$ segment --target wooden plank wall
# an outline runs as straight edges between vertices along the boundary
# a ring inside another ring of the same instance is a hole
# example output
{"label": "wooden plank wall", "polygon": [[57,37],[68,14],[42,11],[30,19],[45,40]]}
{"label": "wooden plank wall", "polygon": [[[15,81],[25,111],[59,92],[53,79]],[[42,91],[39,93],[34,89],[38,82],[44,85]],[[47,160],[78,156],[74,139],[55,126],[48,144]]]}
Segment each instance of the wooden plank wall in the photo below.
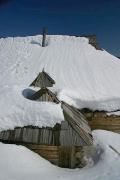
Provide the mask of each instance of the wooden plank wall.
{"label": "wooden plank wall", "polygon": [[91,132],[91,130],[85,117],[85,116],[74,107],[71,106],[64,102],[62,102],[61,106],[63,110],[64,118],[70,125],[75,132],[80,136],[84,143],[85,141],[86,145],[91,145],[93,144],[93,140]]}
{"label": "wooden plank wall", "polygon": [[85,115],[92,130],[97,129],[101,129],[111,131],[118,133],[120,133],[120,116],[110,115],[109,117],[106,112],[90,112],[88,113],[84,113],[84,115]]}
{"label": "wooden plank wall", "polygon": [[[86,152],[86,149],[87,145],[85,148],[81,146],[78,147],[74,146],[53,146],[41,145],[29,144],[25,144],[26,147],[37,153],[44,158],[50,161],[51,163],[60,167],[69,168],[79,168],[84,167],[86,164],[86,160],[85,162],[84,158]],[[91,147],[87,148],[89,149],[90,148],[91,150]]]}
{"label": "wooden plank wall", "polygon": [[68,123],[67,121],[62,121],[61,124],[56,124],[53,128],[49,127],[42,127],[42,128],[30,126],[22,127],[18,127],[13,130],[9,130],[0,132],[0,140],[4,142],[4,141],[12,143],[28,143],[45,145],[64,146],[85,146],[86,144],[83,140],[71,127]]}

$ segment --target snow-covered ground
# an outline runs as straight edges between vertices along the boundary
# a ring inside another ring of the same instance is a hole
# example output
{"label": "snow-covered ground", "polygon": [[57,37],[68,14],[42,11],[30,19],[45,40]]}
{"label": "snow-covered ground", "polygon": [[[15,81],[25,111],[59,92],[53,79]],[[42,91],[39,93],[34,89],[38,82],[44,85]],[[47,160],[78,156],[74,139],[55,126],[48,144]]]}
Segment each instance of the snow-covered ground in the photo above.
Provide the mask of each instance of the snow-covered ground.
{"label": "snow-covered ground", "polygon": [[99,144],[102,149],[103,149],[103,153],[101,154],[100,158],[96,164],[93,164],[94,160],[89,163],[85,168],[81,169],[76,169],[72,170],[68,169],[63,169],[55,166],[51,164],[47,161],[31,151],[24,147],[23,146],[9,145],[4,144],[0,143],[0,180],[19,180],[23,179],[28,180],[78,180],[120,180],[120,156],[111,149],[110,150],[109,145],[111,145],[120,152],[120,135],[110,132],[99,130],[95,130],[93,134],[95,140],[95,144]]}
{"label": "snow-covered ground", "polygon": [[112,111],[120,108],[120,60],[105,51],[96,50],[95,48],[88,43],[88,39],[83,37],[63,36],[47,36],[48,47],[41,47],[42,35],[30,37],[2,38],[0,40],[0,86],[1,84],[0,93],[0,130],[12,128],[16,126],[22,126],[30,124],[40,126],[44,125],[53,126],[56,122],[60,122],[63,118],[62,109],[61,111],[60,105],[56,105],[51,103],[42,103],[28,100],[24,97],[34,92],[29,87],[29,85],[36,77],[40,71],[44,68],[56,82],[53,90],[57,91],[59,98],[79,108],[86,107],[90,108],[94,110],[96,109]]}

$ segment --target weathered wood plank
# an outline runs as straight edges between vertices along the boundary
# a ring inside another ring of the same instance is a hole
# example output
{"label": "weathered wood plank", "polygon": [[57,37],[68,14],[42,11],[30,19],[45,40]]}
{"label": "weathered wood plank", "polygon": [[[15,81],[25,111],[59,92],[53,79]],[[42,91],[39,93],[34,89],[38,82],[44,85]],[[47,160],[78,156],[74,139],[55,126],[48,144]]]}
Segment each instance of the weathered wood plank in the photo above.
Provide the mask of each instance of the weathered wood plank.
{"label": "weathered wood plank", "polygon": [[86,145],[90,145],[94,142],[93,141],[90,128],[88,124],[85,119],[84,117],[84,121],[82,120],[83,116],[82,114],[82,119],[78,111],[77,110],[66,103],[64,102],[62,102],[61,106],[62,106],[64,117],[66,121],[68,121],[71,126],[79,135],[83,140],[84,142],[85,140]]}
{"label": "weathered wood plank", "polygon": [[35,128],[37,129],[33,129],[32,134],[32,138],[31,142],[34,143],[38,143],[39,133],[39,128]]}
{"label": "weathered wood plank", "polygon": [[22,138],[23,142],[26,142],[31,143],[32,142],[32,138],[34,129],[25,127],[23,129],[23,134]]}

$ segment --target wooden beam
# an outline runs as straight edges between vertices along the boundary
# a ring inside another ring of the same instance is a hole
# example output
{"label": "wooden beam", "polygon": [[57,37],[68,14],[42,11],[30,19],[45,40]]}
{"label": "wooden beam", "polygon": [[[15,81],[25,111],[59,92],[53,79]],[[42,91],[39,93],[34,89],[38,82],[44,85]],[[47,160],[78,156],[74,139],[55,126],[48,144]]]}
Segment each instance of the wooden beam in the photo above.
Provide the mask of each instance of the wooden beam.
{"label": "wooden beam", "polygon": [[48,31],[46,27],[44,27],[43,30],[43,36],[42,43],[42,47],[45,47],[46,45],[46,36]]}

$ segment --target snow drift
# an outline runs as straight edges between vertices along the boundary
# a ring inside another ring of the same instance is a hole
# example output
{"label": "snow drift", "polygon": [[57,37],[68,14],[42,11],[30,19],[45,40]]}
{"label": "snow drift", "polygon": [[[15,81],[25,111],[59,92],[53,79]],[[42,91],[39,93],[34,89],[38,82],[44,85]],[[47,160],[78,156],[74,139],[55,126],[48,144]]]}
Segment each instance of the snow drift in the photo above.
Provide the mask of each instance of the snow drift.
{"label": "snow drift", "polygon": [[96,164],[94,164],[94,158],[85,168],[81,169],[69,170],[71,169],[62,169],[58,167],[54,166],[44,159],[42,158],[38,155],[32,152],[26,148],[21,146],[12,145],[8,145],[0,143],[0,179],[3,180],[19,180],[23,179],[30,180],[43,180],[41,179],[48,180],[57,180],[55,179],[62,180],[85,180],[114,180],[119,180],[120,178],[120,170],[119,172],[120,164],[120,159],[119,155],[109,148],[109,145],[113,145],[112,146],[117,149],[120,149],[120,135],[115,133],[105,131],[101,131],[95,130],[93,134],[95,141],[95,145],[99,144],[103,150],[103,154],[100,157],[100,158]]}

